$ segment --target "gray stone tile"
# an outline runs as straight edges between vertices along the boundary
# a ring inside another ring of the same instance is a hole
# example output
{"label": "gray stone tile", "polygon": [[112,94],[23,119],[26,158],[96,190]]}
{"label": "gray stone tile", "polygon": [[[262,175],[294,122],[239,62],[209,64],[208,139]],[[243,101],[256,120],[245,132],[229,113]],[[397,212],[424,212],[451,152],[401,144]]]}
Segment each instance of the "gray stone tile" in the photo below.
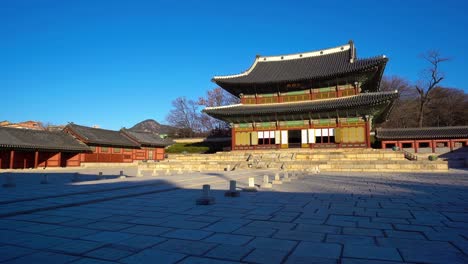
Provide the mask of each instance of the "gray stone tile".
{"label": "gray stone tile", "polygon": [[341,264],[400,264],[405,262],[384,261],[378,260],[376,260],[360,259],[342,258],[341,260]]}
{"label": "gray stone tile", "polygon": [[136,225],[122,230],[120,231],[128,233],[145,235],[156,236],[167,232],[173,230],[173,229],[165,227],[154,226],[140,225]]}
{"label": "gray stone tile", "polygon": [[8,263],[48,263],[53,264],[68,263],[79,259],[78,257],[74,256],[56,253],[48,252],[46,252],[42,251],[44,252],[39,252],[28,255],[23,256],[9,261]]}
{"label": "gray stone tile", "polygon": [[80,259],[71,263],[76,264],[112,264],[116,262],[114,262],[102,260],[100,260],[89,258],[82,258]]}
{"label": "gray stone tile", "polygon": [[281,229],[289,230],[293,229],[296,225],[295,223],[287,223],[279,222],[261,221],[254,221],[250,223],[245,227],[257,227],[262,228]]}
{"label": "gray stone tile", "polygon": [[127,250],[122,247],[117,248],[109,246],[105,246],[86,253],[85,255],[89,257],[95,258],[112,261],[116,261],[123,258],[133,254],[135,252],[128,250]]}
{"label": "gray stone tile", "polygon": [[279,250],[273,250],[262,248],[258,248],[254,250],[247,256],[241,261],[244,261],[250,263],[260,263],[269,264],[282,263],[283,259],[287,256],[288,252],[287,251]]}
{"label": "gray stone tile", "polygon": [[58,251],[65,253],[74,254],[80,255],[92,250],[96,249],[105,245],[105,243],[99,242],[80,240],[73,240],[71,241],[63,244],[59,244],[51,248],[51,250]]}
{"label": "gray stone tile", "polygon": [[168,239],[154,236],[149,236],[137,235],[128,239],[115,243],[115,244],[128,247],[131,250],[138,250],[148,248],[165,241]]}
{"label": "gray stone tile", "polygon": [[349,235],[345,235],[327,234],[326,241],[328,243],[336,243],[344,245],[363,245],[374,246],[375,244],[374,238],[369,236]]}
{"label": "gray stone tile", "polygon": [[210,257],[222,259],[232,260],[235,261],[239,261],[253,250],[253,248],[245,246],[225,245],[219,245],[213,249],[208,252],[205,256]]}
{"label": "gray stone tile", "polygon": [[302,224],[298,224],[298,227],[297,225],[296,230],[313,232],[320,233],[326,233],[337,234],[341,233],[341,227],[330,226],[324,225],[316,225]]}
{"label": "gray stone tile", "polygon": [[99,232],[98,230],[94,230],[82,228],[74,227],[63,227],[48,231],[47,230],[47,235],[68,238],[80,238],[88,235],[95,234]]}
{"label": "gray stone tile", "polygon": [[214,259],[197,257],[189,257],[180,262],[178,263],[185,264],[233,264],[238,263],[240,262],[235,262],[222,260],[218,260]]}
{"label": "gray stone tile", "polygon": [[294,241],[281,239],[268,238],[258,237],[251,241],[248,245],[248,246],[256,248],[270,249],[273,250],[280,250],[288,252],[294,248],[298,242]]}
{"label": "gray stone tile", "polygon": [[300,242],[296,248],[291,255],[292,256],[299,259],[308,257],[317,258],[322,258],[339,259],[341,252],[342,246],[338,244],[327,243],[305,242]]}
{"label": "gray stone tile", "polygon": [[214,233],[200,230],[182,229],[176,229],[178,230],[170,231],[168,232],[161,235],[161,236],[171,238],[181,239],[192,240],[200,240],[205,238]]}
{"label": "gray stone tile", "polygon": [[337,264],[339,260],[327,258],[308,257],[293,255],[292,255],[288,257],[286,262],[284,263],[287,264]]}
{"label": "gray stone tile", "polygon": [[138,253],[125,258],[120,260],[121,263],[132,264],[151,263],[155,262],[156,259],[158,263],[175,263],[187,256],[179,253],[163,251],[156,249],[147,249]]}
{"label": "gray stone tile", "polygon": [[353,235],[372,236],[382,236],[384,235],[382,231],[378,229],[357,228],[349,228],[345,227],[344,229],[343,227],[343,234],[348,235]]}
{"label": "gray stone tile", "polygon": [[87,225],[86,227],[90,229],[96,229],[102,231],[117,231],[134,226],[133,224],[129,224],[114,222],[103,221],[99,221],[99,222],[92,223]]}
{"label": "gray stone tile", "polygon": [[203,255],[209,250],[215,247],[217,244],[213,243],[197,241],[192,241],[173,239],[171,239],[155,246],[154,248],[161,250],[181,253],[191,255]]}
{"label": "gray stone tile", "polygon": [[187,219],[187,220],[192,221],[202,222],[209,223],[213,223],[218,221],[222,219],[221,217],[209,216],[202,215],[198,215]]}
{"label": "gray stone tile", "polygon": [[447,242],[441,241],[416,240],[412,239],[397,238],[393,238],[377,237],[376,239],[379,246],[386,247],[392,247],[400,249],[403,248],[411,249],[424,248],[439,248],[447,250],[454,250],[453,246]]}
{"label": "gray stone tile", "polygon": [[272,238],[285,239],[296,240],[307,241],[316,242],[320,242],[324,239],[325,235],[324,233],[318,233],[305,231],[295,230],[280,230],[272,236],[274,237]]}
{"label": "gray stone tile", "polygon": [[84,238],[82,239],[100,242],[115,243],[119,242],[120,241],[126,240],[130,238],[136,236],[133,234],[118,232],[114,232],[104,231],[98,233],[82,237]]}
{"label": "gray stone tile", "polygon": [[210,223],[194,221],[181,220],[178,220],[174,221],[170,221],[159,224],[157,225],[160,226],[169,227],[173,228],[190,229],[200,229],[209,225],[210,225]]}
{"label": "gray stone tile", "polygon": [[405,238],[409,239],[426,240],[426,238],[419,232],[404,231],[392,230],[386,230],[384,231],[387,237]]}
{"label": "gray stone tile", "polygon": [[275,229],[268,228],[264,228],[246,227],[242,227],[231,233],[235,234],[246,235],[250,235],[260,237],[269,237],[273,235],[276,231]]}
{"label": "gray stone tile", "polygon": [[238,229],[244,225],[243,223],[239,223],[230,221],[220,221],[205,227],[203,230],[215,232],[221,232],[228,233]]}
{"label": "gray stone tile", "polygon": [[243,245],[255,238],[252,236],[237,235],[229,234],[217,233],[203,240],[204,241],[209,242],[222,244],[239,245]]}
{"label": "gray stone tile", "polygon": [[431,248],[403,248],[399,249],[401,255],[406,262],[431,263],[446,263],[457,264],[468,263],[468,257],[462,253],[458,251],[452,250],[446,250],[439,248],[429,247]]}
{"label": "gray stone tile", "polygon": [[1,262],[9,260],[15,258],[34,253],[35,251],[33,250],[21,247],[12,246],[8,245],[4,245],[0,246],[0,260]]}
{"label": "gray stone tile", "polygon": [[343,253],[343,257],[355,258],[370,259],[382,260],[395,261],[400,261],[402,260],[396,248],[392,248],[372,246],[352,245],[345,245]]}

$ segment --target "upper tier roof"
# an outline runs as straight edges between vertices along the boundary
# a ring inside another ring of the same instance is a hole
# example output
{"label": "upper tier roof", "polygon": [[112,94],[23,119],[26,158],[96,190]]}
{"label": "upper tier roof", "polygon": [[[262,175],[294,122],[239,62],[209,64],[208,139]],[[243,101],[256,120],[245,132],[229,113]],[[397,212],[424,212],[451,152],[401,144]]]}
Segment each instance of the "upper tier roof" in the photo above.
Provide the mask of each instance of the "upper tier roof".
{"label": "upper tier roof", "polygon": [[0,147],[6,148],[19,149],[42,150],[50,150],[74,152],[79,152],[90,151],[90,149],[85,145],[76,140],[71,136],[63,132],[54,132],[37,130],[13,128],[0,127]]}
{"label": "upper tier roof", "polygon": [[131,140],[117,131],[95,128],[87,127],[74,124],[68,124],[65,129],[70,129],[73,133],[81,139],[87,144],[96,144],[113,146],[124,147],[139,147],[139,144]]}
{"label": "upper tier roof", "polygon": [[[353,73],[357,73],[372,70],[380,71],[379,78],[388,59],[384,55],[371,58],[357,59],[356,52],[353,42],[351,41],[347,44],[332,48],[309,52],[286,55],[274,56],[257,56],[252,66],[246,71],[240,74],[221,76],[215,76],[212,80],[229,92],[237,96],[241,93],[248,93],[245,89],[245,85],[253,85],[263,86],[268,84],[293,82],[309,80],[328,80],[333,78],[342,77]],[[275,92],[276,87],[270,85],[272,91],[267,91],[265,88],[259,89],[263,92]]]}
{"label": "upper tier roof", "polygon": [[468,138],[468,126],[455,126],[451,127],[435,127],[413,128],[396,128],[392,129],[384,128],[380,128],[376,130],[376,137],[380,139],[388,140],[411,139],[426,139],[459,138]]}

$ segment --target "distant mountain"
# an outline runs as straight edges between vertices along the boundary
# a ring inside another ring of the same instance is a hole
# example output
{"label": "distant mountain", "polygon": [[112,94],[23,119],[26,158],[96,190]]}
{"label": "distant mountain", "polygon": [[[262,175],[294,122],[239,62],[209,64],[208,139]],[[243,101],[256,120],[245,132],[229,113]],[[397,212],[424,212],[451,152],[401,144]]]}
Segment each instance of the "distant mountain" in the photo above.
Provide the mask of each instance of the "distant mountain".
{"label": "distant mountain", "polygon": [[171,126],[165,125],[163,125],[152,119],[148,119],[138,123],[129,129],[129,130],[136,131],[142,131],[151,132],[159,134],[174,134],[174,132],[178,129],[176,128]]}

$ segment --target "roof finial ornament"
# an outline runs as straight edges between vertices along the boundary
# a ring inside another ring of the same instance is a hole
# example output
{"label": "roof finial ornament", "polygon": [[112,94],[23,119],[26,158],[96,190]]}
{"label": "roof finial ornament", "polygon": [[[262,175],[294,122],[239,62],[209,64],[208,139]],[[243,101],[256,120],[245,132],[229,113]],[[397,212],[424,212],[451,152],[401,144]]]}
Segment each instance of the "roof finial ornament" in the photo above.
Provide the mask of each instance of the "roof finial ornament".
{"label": "roof finial ornament", "polygon": [[354,62],[356,59],[356,52],[353,40],[349,40],[349,42],[348,42],[350,46],[350,63],[354,63]]}

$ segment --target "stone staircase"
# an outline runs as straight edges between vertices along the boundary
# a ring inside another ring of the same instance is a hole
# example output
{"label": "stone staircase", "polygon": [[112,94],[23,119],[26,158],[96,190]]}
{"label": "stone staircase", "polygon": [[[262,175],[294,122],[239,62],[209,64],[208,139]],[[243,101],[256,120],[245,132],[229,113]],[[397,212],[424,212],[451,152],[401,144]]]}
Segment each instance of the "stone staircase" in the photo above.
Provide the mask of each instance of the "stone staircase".
{"label": "stone staircase", "polygon": [[378,149],[290,149],[286,150],[267,150],[245,151],[220,152],[213,154],[170,154],[166,160],[154,163],[140,163],[140,168],[150,170],[168,173],[179,173],[195,171],[225,171],[253,169],[296,170],[310,170],[318,166],[321,171],[364,171],[387,172],[391,171],[400,172],[423,172],[448,171],[448,165],[446,161],[410,160],[405,159],[404,153]]}

